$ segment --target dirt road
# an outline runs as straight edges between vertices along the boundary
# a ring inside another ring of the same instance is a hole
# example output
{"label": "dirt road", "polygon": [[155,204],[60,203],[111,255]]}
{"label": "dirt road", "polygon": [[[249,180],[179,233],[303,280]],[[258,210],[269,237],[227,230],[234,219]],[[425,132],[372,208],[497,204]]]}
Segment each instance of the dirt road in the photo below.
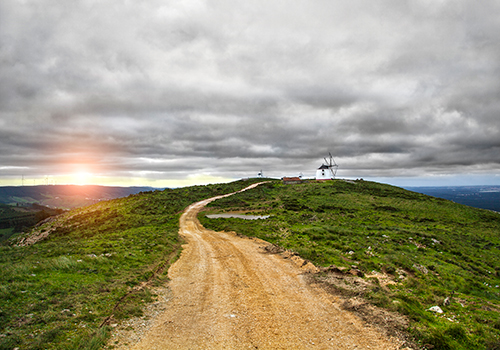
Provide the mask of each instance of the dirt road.
{"label": "dirt road", "polygon": [[397,342],[386,338],[372,328],[366,326],[353,315],[339,308],[334,297],[319,288],[306,283],[303,271],[291,261],[276,254],[268,254],[261,248],[268,243],[259,240],[239,237],[232,234],[209,231],[200,224],[196,217],[200,209],[220,196],[193,204],[187,208],[180,221],[180,233],[186,241],[181,257],[169,270],[172,299],[167,303],[165,312],[157,317],[154,324],[133,349],[385,349],[399,349]]}

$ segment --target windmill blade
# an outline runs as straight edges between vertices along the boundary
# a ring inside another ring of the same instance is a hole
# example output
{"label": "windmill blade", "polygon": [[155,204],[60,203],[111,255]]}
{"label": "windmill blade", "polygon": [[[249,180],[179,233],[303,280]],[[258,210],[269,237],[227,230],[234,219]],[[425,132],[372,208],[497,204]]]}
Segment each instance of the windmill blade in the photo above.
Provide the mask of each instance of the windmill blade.
{"label": "windmill blade", "polygon": [[330,164],[333,166],[338,166],[333,157],[331,153],[329,153],[330,157]]}

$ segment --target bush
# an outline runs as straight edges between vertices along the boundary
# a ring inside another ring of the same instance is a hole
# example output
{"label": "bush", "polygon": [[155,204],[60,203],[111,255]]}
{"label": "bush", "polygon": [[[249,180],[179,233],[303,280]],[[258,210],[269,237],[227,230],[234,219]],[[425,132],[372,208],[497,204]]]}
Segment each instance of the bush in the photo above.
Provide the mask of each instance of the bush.
{"label": "bush", "polygon": [[486,344],[486,349],[489,350],[500,350],[500,341],[496,340],[492,340],[494,341],[487,341]]}
{"label": "bush", "polygon": [[465,340],[467,339],[467,335],[463,327],[459,325],[453,325],[446,329],[445,334],[452,337],[453,339],[460,340]]}

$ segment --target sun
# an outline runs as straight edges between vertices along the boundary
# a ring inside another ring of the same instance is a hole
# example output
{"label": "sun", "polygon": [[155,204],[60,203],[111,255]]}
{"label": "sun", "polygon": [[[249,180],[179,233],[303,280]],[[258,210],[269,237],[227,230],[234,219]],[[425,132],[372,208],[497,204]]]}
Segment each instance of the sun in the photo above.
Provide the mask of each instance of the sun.
{"label": "sun", "polygon": [[92,176],[93,175],[87,172],[79,172],[74,175],[74,180],[75,184],[80,185],[87,185],[89,182]]}

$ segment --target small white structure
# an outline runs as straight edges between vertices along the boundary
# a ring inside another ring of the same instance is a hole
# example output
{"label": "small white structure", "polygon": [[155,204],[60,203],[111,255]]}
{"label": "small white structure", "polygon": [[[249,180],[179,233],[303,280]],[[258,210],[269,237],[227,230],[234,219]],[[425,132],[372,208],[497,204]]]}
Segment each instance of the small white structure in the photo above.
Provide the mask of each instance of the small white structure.
{"label": "small white structure", "polygon": [[334,160],[330,152],[329,154],[330,157],[329,162],[325,157],[325,163],[323,164],[317,169],[316,174],[316,180],[331,180],[335,178],[338,166]]}
{"label": "small white structure", "polygon": [[316,170],[316,180],[329,180],[333,178],[331,173],[327,165],[323,164]]}

